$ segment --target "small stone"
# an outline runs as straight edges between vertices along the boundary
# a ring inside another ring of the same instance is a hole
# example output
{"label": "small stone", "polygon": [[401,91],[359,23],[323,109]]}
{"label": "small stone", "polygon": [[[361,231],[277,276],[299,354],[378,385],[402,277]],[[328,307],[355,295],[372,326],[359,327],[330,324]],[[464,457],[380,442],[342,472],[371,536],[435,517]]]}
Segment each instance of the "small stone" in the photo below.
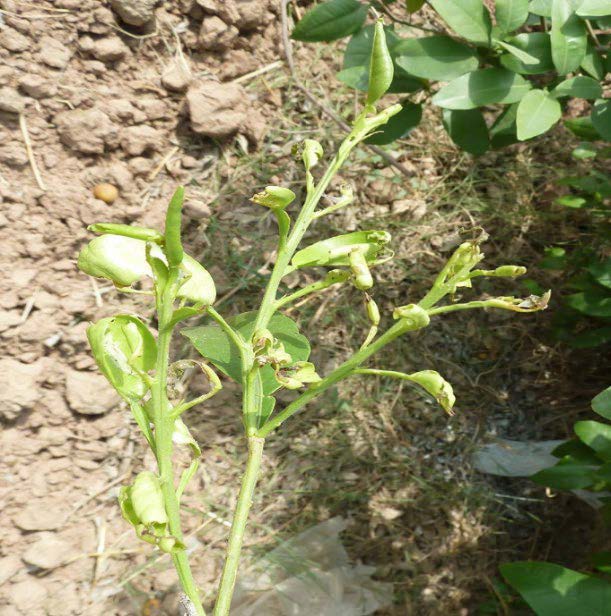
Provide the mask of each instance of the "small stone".
{"label": "small stone", "polygon": [[205,218],[209,218],[211,214],[210,207],[202,201],[194,200],[187,200],[184,205],[184,212],[186,216],[192,218],[196,219]]}
{"label": "small stone", "polygon": [[0,111],[18,114],[24,110],[25,106],[25,100],[14,88],[7,86],[0,88]]}
{"label": "small stone", "polygon": [[215,138],[224,138],[238,132],[247,119],[247,100],[246,93],[240,85],[231,83],[222,84],[212,80],[204,80],[193,84],[188,91],[186,97],[192,130],[196,133]]}
{"label": "small stone", "polygon": [[98,60],[104,62],[114,62],[122,59],[128,53],[129,49],[118,36],[113,35],[95,41],[90,53]]}
{"label": "small stone", "polygon": [[22,563],[18,556],[14,555],[10,555],[0,559],[0,586],[12,578],[22,567]]}
{"label": "small stone", "polygon": [[48,531],[57,529],[63,525],[67,516],[68,512],[66,508],[45,502],[43,507],[40,503],[33,503],[16,515],[13,519],[16,526],[22,530],[27,531]]}
{"label": "small stone", "polygon": [[22,559],[26,564],[43,569],[53,569],[63,564],[70,558],[71,546],[66,542],[58,538],[52,533],[42,533],[40,538],[27,549],[23,554]]}
{"label": "small stone", "polygon": [[95,198],[100,200],[108,204],[112,204],[117,199],[119,194],[118,189],[114,185],[107,183],[101,183],[94,186],[93,190],[93,194]]}
{"label": "small stone", "polygon": [[32,614],[41,607],[48,594],[46,587],[42,583],[30,575],[28,579],[16,584],[11,585],[9,589],[9,599],[10,603],[26,614]]}
{"label": "small stone", "polygon": [[0,145],[0,161],[8,166],[16,168],[20,168],[28,164],[28,158],[23,145],[17,142],[10,142],[6,144]]}
{"label": "small stone", "polygon": [[235,26],[227,24],[217,16],[205,17],[202,23],[199,34],[199,41],[202,48],[208,50],[217,50],[221,51],[230,48],[239,36],[239,31]]}
{"label": "small stone", "polygon": [[158,0],[111,0],[111,7],[125,23],[135,26],[143,26],[150,22],[154,17],[154,8]]}
{"label": "small stone", "polygon": [[72,410],[80,414],[87,415],[98,415],[106,413],[118,405],[119,401],[119,397],[104,377],[99,373],[69,370],[66,379],[66,398]]}
{"label": "small stone", "polygon": [[49,36],[44,35],[40,41],[40,58],[43,63],[53,68],[61,69],[65,68],[69,61],[71,56],[71,51],[59,41]]}
{"label": "small stone", "polygon": [[121,148],[128,154],[132,156],[138,156],[150,150],[157,150],[164,139],[162,133],[153,127],[145,125],[128,127],[121,135],[120,142]]}
{"label": "small stone", "polygon": [[57,92],[57,86],[54,82],[49,81],[38,75],[34,74],[25,74],[19,81],[19,87],[28,95],[35,99],[42,99],[54,96]]}
{"label": "small stone", "polygon": [[0,33],[0,45],[9,51],[16,53],[24,51],[28,49],[30,42],[28,38],[17,31],[11,28],[5,26]]}
{"label": "small stone", "polygon": [[69,148],[87,154],[104,154],[105,145],[115,140],[117,136],[117,129],[105,113],[98,109],[90,109],[88,110],[72,110],[60,112],[54,118],[61,141]]}
{"label": "small stone", "polygon": [[161,77],[161,83],[166,90],[174,92],[182,92],[186,91],[192,79],[192,75],[189,67],[186,63],[186,61],[176,60],[166,66]]}
{"label": "small stone", "polygon": [[36,364],[25,364],[10,358],[0,359],[0,416],[9,421],[16,419],[22,412],[31,408],[41,396],[39,385],[41,378],[41,366]]}

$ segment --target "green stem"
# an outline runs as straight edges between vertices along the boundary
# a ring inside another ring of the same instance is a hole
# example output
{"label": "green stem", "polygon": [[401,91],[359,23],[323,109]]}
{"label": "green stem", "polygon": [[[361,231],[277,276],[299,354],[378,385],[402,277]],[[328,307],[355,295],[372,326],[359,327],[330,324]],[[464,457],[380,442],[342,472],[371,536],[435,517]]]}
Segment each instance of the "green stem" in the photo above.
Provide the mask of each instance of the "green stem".
{"label": "green stem", "polygon": [[311,401],[316,398],[326,390],[352,373],[366,360],[382,348],[406,332],[414,330],[407,329],[405,324],[400,320],[369,345],[359,350],[348,360],[339,366],[320,382],[306,391],[270,420],[257,432],[258,436],[264,438],[290,417]]}
{"label": "green stem", "polygon": [[230,610],[240,557],[244,534],[258,476],[265,442],[263,438],[248,437],[248,459],[239,494],[229,538],[226,559],[223,570],[216,604],[213,612],[214,616],[227,616]]}
{"label": "green stem", "polygon": [[[174,290],[177,274],[177,270],[157,296],[157,307],[159,326],[158,347],[155,378],[151,392],[153,408],[153,421],[155,428],[155,448],[164,503],[167,515],[170,534],[182,543],[183,537],[180,520],[180,510],[174,484],[172,457],[173,445],[172,439],[175,419],[170,414],[167,393],[168,366],[172,328],[168,326],[172,318],[174,299]],[[205,612],[200,600],[198,591],[193,577],[185,550],[180,550],[172,556],[180,582],[185,593],[191,601],[198,616],[205,616]]]}

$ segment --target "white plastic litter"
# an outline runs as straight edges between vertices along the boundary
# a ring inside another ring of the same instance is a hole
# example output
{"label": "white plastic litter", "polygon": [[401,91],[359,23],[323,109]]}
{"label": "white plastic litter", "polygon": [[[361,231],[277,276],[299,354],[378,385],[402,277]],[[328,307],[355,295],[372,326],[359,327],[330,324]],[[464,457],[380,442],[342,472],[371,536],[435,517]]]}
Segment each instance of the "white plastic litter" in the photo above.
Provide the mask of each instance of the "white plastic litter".
{"label": "white plastic litter", "polygon": [[305,531],[271,551],[254,565],[238,582],[231,610],[231,616],[367,616],[392,602],[392,584],[371,580],[376,568],[360,565],[352,565],[338,535],[348,526],[342,517],[335,517]]}

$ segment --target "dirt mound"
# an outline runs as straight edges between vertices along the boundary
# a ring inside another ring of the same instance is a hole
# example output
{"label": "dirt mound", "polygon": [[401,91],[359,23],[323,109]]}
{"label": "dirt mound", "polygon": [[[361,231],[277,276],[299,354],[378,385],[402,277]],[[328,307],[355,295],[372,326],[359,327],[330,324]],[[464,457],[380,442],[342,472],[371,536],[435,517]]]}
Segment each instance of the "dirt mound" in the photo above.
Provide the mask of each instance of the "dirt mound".
{"label": "dirt mound", "polygon": [[[0,433],[3,516],[0,561],[0,610],[3,615],[135,614],[148,598],[151,611],[160,603],[152,598],[175,580],[170,569],[145,578],[157,579],[155,589],[146,585],[137,592],[123,576],[145,561],[146,549],[129,534],[115,506],[116,492],[141,457],[139,440],[126,412],[109,412],[122,406],[95,368],[87,348],[85,332],[88,322],[113,313],[146,311],[141,299],[118,297],[109,287],[96,284],[76,270],[75,257],[88,236],[87,225],[100,220],[158,225],[169,197],[178,183],[188,184],[222,152],[209,137],[224,140],[241,134],[254,147],[265,131],[267,111],[257,92],[248,88],[248,74],[278,59],[273,3],[263,0],[245,2],[97,0],[60,0],[29,3],[5,0],[0,5],[0,236],[3,277],[0,288],[0,412],[3,425]],[[205,229],[210,194],[195,184],[188,191],[187,214]],[[96,199],[110,190],[93,189],[104,182],[117,189],[109,200]],[[216,562],[200,569],[210,581],[217,576]],[[101,551],[114,556],[97,559]]]}

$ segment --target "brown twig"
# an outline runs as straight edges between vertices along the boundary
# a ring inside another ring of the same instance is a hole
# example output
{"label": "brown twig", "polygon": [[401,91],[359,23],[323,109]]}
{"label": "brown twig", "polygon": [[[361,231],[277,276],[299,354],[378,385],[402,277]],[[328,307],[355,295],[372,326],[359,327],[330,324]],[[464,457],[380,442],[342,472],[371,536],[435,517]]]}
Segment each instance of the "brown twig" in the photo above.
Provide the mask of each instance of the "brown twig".
{"label": "brown twig", "polygon": [[[333,110],[315,97],[302,82],[297,75],[295,68],[292,51],[292,46],[288,31],[288,22],[287,9],[289,0],[281,0],[281,17],[282,39],[285,57],[291,76],[295,84],[311,102],[317,106],[328,116],[346,132],[350,132],[350,126]],[[400,172],[407,177],[412,177],[411,172],[391,155],[377,146],[365,144],[371,150]]]}
{"label": "brown twig", "polygon": [[38,186],[41,190],[46,191],[47,189],[41,175],[34,156],[32,146],[27,127],[27,124],[24,113],[19,113],[19,124],[25,145],[28,159],[34,176]]}

